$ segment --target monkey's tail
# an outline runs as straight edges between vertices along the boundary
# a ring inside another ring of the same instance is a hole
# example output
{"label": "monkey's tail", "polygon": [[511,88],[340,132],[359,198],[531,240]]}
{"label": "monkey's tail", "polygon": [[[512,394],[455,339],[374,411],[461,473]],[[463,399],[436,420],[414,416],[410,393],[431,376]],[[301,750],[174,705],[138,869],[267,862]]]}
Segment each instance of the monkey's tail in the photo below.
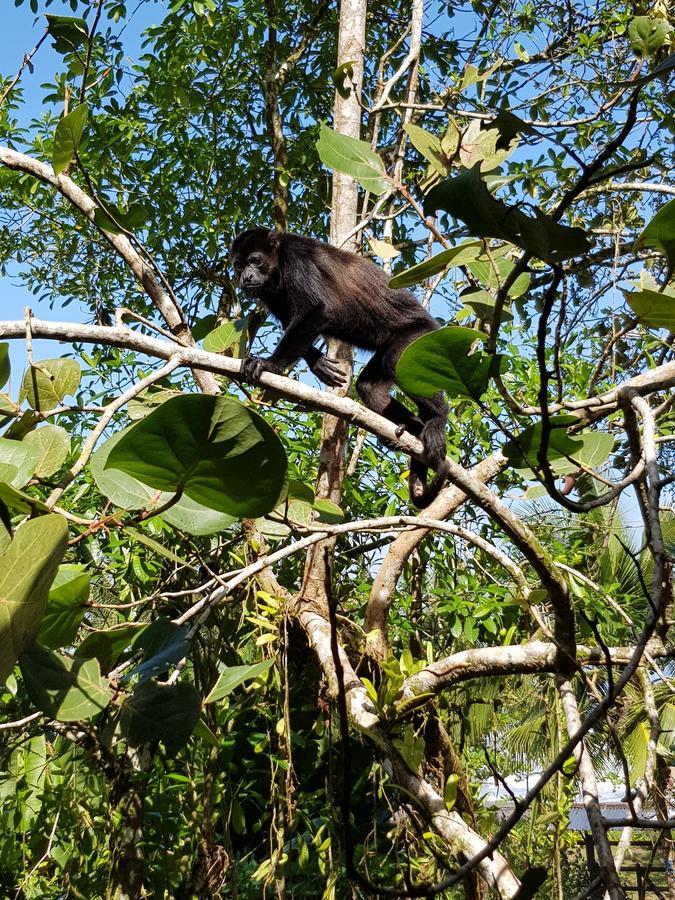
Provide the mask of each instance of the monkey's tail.
{"label": "monkey's tail", "polygon": [[448,479],[448,468],[443,461],[431,482],[427,484],[428,467],[416,459],[411,459],[409,479],[409,490],[410,500],[417,509],[425,509],[435,500]]}

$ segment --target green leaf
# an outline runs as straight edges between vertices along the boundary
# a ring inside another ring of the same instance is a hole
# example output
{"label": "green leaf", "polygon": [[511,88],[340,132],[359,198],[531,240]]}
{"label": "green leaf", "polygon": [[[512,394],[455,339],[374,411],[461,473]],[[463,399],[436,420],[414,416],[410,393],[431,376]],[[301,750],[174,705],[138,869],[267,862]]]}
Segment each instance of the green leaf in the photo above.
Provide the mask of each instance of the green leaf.
{"label": "green leaf", "polygon": [[457,774],[450,774],[446,781],[444,792],[444,800],[447,811],[451,811],[454,809],[456,802],[458,793],[459,777]]}
{"label": "green leaf", "polygon": [[332,79],[336,89],[340,96],[344,99],[348,99],[352,89],[351,80],[354,76],[354,72],[353,67],[355,63],[354,59],[343,63],[336,68],[333,73]]}
{"label": "green leaf", "polygon": [[631,48],[637,57],[645,58],[652,55],[664,45],[673,27],[663,18],[644,16],[636,16],[628,26],[628,35]]}
{"label": "green leaf", "polygon": [[246,682],[256,678],[265,673],[273,665],[273,660],[269,659],[255,664],[226,667],[221,671],[216,683],[206,698],[204,702],[208,703],[222,699],[230,694],[237,687]]}
{"label": "green leaf", "polygon": [[211,729],[207,725],[203,718],[200,718],[192,732],[193,736],[202,740],[210,746],[217,748],[221,747],[221,742]]}
{"label": "green leaf", "polygon": [[85,101],[61,119],[56,128],[52,153],[52,163],[54,172],[57,176],[66,169],[74,159],[80,143],[88,115],[88,105]]}
{"label": "green leaf", "polygon": [[56,51],[62,54],[68,53],[88,42],[88,31],[84,18],[50,14],[46,14],[48,32],[54,39],[53,47]]}
{"label": "green leaf", "polygon": [[224,353],[235,345],[239,345],[239,356],[243,355],[245,344],[242,348],[242,341],[245,337],[249,323],[250,317],[246,316],[235,320],[224,322],[208,334],[206,336],[203,341],[203,349],[209,352]]}
{"label": "green leaf", "polygon": [[131,646],[135,640],[150,625],[137,623],[129,623],[119,626],[101,630],[88,634],[78,646],[75,652],[76,656],[86,658],[95,658],[99,660],[104,671],[108,672],[113,666],[123,651]]}
{"label": "green leaf", "polygon": [[[549,437],[547,458],[554,473],[560,475],[575,472],[579,467],[579,462],[591,470],[599,467],[608,457],[614,447],[614,437],[606,432],[590,431],[582,434],[568,435],[567,428],[579,420],[574,416],[568,415],[552,416],[550,420],[551,429]],[[541,443],[541,423],[538,422],[521,432],[514,441],[507,442],[502,449],[505,456],[523,474],[528,474],[530,470],[538,469],[538,456]]]}
{"label": "green leaf", "polygon": [[441,139],[435,135],[412,123],[405,123],[403,127],[415,149],[428,161],[434,170],[444,177],[447,173],[447,166],[446,157],[442,148]]}
{"label": "green leaf", "polygon": [[13,509],[23,513],[30,513],[37,514],[50,512],[49,508],[40,500],[14,488],[8,484],[0,482],[0,502],[6,505],[9,509]]}
{"label": "green leaf", "polygon": [[[126,429],[114,435],[93,454],[90,463],[92,475],[101,493],[115,505],[128,510],[145,509],[150,512],[168,502],[175,492],[160,492],[125,473],[115,469],[107,469],[106,465],[110,452],[130,429]],[[208,508],[184,495],[175,504],[163,512],[161,518],[178,529],[193,535],[207,535],[224,531],[236,521],[236,517]]]}
{"label": "green leaf", "polygon": [[79,386],[81,375],[80,365],[74,360],[66,358],[57,358],[44,360],[33,364],[25,373],[20,394],[20,401],[27,400],[32,409],[40,411],[50,410],[59,405],[66,396],[75,394]]}
{"label": "green leaf", "polygon": [[670,332],[675,331],[675,291],[671,289],[666,289],[662,292],[645,288],[636,292],[623,291],[624,297],[639,318],[642,323],[649,327],[666,329]]}
{"label": "green leaf", "polygon": [[406,393],[425,397],[429,397],[441,390],[446,392],[449,397],[462,397],[477,399],[485,392],[490,376],[497,372],[502,357],[489,356],[481,351],[469,352],[475,342],[485,340],[485,334],[479,331],[459,326],[448,326],[420,337],[405,349],[396,367],[396,382]]}
{"label": "green leaf", "polygon": [[557,262],[589,250],[590,242],[582,228],[559,225],[539,210],[535,210],[535,218],[528,217],[516,206],[511,206],[492,196],[481,176],[479,163],[472,168],[444,181],[429,192],[424,203],[424,215],[432,215],[440,208],[466,224],[470,233],[483,238],[492,237],[511,242],[544,261]]}
{"label": "green leaf", "polygon": [[168,667],[176,664],[186,656],[189,648],[189,644],[186,637],[189,629],[188,625],[179,625],[164,617],[159,617],[133,639],[133,650],[143,650],[145,660],[127,675],[140,675],[142,681],[166,671]]}
{"label": "green leaf", "polygon": [[655,249],[666,256],[670,267],[675,266],[675,198],[661,207],[637,239],[634,246],[634,251],[644,247]]}
{"label": "green leaf", "polygon": [[201,708],[200,698],[194,687],[185,681],[172,684],[161,684],[153,682],[145,682],[137,687],[133,694],[123,704],[120,716],[120,732],[132,747],[148,742],[159,740],[163,741],[168,755],[173,756],[186,744],[199,719]]}
{"label": "green leaf", "polygon": [[150,212],[143,204],[137,203],[130,204],[127,210],[123,211],[110,202],[106,202],[106,207],[110,214],[101,207],[97,207],[94,213],[94,222],[99,228],[110,233],[117,234],[128,232],[133,232],[142,228],[150,218]]}
{"label": "green leaf", "polygon": [[50,717],[62,721],[88,720],[106,708],[110,700],[110,690],[107,680],[101,676],[98,660],[66,657],[39,645],[35,646],[21,655],[19,662],[27,693],[32,702]]}
{"label": "green leaf", "polygon": [[26,444],[21,441],[11,440],[4,438],[0,438],[0,480],[16,488],[21,488],[28,482],[33,475],[40,460],[40,452],[38,448]]}
{"label": "green leaf", "polygon": [[286,456],[279,438],[263,418],[239,402],[225,396],[183,395],[170,400],[127,430],[110,452],[105,469],[117,469],[160,491],[179,492],[212,509],[239,517],[255,518],[274,509],[285,490]]}
{"label": "green leaf", "polygon": [[345,516],[344,511],[335,503],[326,498],[316,498],[311,506],[319,513],[318,521],[331,524],[337,524],[345,520]]}
{"label": "green leaf", "polygon": [[482,243],[478,241],[467,241],[454,247],[449,248],[434,256],[406,270],[395,275],[389,282],[389,287],[393,289],[404,288],[417,284],[451,267],[462,266],[475,259],[479,256],[482,250]]}
{"label": "green leaf", "polygon": [[143,532],[133,527],[126,527],[122,530],[132,541],[136,541],[169,561],[177,563],[182,566],[189,566],[190,564],[185,558],[180,556]]}
{"label": "green leaf", "polygon": [[22,443],[36,449],[40,455],[35,470],[35,475],[40,478],[48,478],[55,474],[63,465],[70,451],[70,436],[64,428],[51,424],[46,424],[28,433],[23,439]]}
{"label": "green leaf", "polygon": [[[462,319],[472,314],[481,320],[491,322],[494,316],[495,301],[493,296],[486,291],[480,290],[471,290],[461,294],[460,298],[464,306],[457,314],[457,320]],[[513,315],[509,308],[503,307],[501,314],[501,321],[507,321],[512,320]]]}
{"label": "green leaf", "polygon": [[77,635],[79,626],[84,616],[90,591],[90,578],[81,564],[66,564],[60,566],[49,593],[46,610],[38,634],[38,641],[45,646],[54,649],[73,644]]}
{"label": "green leaf", "polygon": [[0,342],[0,388],[3,388],[9,380],[11,369],[9,353],[9,343],[5,342]]}
{"label": "green leaf", "polygon": [[10,545],[0,557],[0,683],[4,682],[11,671],[17,658],[34,640],[40,626],[47,602],[48,592],[66,548],[67,540],[67,523],[61,515],[49,514],[28,521],[18,528]]}
{"label": "green leaf", "polygon": [[369,192],[379,195],[390,189],[390,184],[386,177],[384,165],[380,157],[371,150],[368,143],[345,135],[339,134],[323,125],[316,145],[320,159],[326,166],[353,177]]}

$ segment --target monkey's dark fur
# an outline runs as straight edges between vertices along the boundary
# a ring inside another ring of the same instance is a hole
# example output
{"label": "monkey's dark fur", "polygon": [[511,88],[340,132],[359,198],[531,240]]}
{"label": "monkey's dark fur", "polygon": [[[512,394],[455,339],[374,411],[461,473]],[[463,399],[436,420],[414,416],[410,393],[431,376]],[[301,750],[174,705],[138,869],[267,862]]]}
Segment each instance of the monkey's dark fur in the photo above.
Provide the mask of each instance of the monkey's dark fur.
{"label": "monkey's dark fur", "polygon": [[231,261],[243,292],[260,300],[284,328],[283,336],[269,359],[248,356],[241,366],[246,378],[256,381],[264,370],[281,373],[303,357],[319,380],[332,386],[344,383],[345,377],[338,365],[313,346],[318,337],[333,337],[374,353],[356,381],[356,390],[366,406],[397,424],[399,434],[405,430],[421,438],[429,461],[439,473],[430,485],[426,484],[427,466],[415,459],[410,461],[410,499],[419,508],[425,508],[437,495],[445,479],[442,465],[446,455],[445,435],[448,407],[441,392],[428,399],[410,395],[420,411],[418,417],[390,396],[396,365],[402,352],[413,340],[439,327],[437,323],[409,291],[389,289],[387,275],[373,263],[356,255],[304,236],[256,228],[240,233],[231,246]]}

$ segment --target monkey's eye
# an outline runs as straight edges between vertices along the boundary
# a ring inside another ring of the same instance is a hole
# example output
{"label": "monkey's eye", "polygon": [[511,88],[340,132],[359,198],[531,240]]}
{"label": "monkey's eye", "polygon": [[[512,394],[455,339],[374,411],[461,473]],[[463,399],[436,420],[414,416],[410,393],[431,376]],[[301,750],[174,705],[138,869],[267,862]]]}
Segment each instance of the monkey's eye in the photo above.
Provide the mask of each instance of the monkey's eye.
{"label": "monkey's eye", "polygon": [[262,262],[262,257],[258,254],[253,254],[248,259],[248,263],[258,267]]}
{"label": "monkey's eye", "polygon": [[239,274],[242,270],[243,267],[241,262],[236,260],[233,264],[233,269],[235,273]]}

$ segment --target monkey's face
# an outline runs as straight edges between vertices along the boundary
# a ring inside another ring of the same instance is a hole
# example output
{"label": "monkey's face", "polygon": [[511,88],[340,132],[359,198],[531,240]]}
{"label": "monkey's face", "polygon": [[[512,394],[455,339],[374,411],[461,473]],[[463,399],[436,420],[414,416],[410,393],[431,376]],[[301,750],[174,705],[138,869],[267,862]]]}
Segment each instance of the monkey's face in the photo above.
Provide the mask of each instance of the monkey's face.
{"label": "monkey's face", "polygon": [[277,245],[274,234],[265,229],[253,229],[239,235],[232,244],[230,255],[232,265],[238,285],[247,295],[259,296],[262,291],[274,289],[278,285],[279,272],[277,254]]}

